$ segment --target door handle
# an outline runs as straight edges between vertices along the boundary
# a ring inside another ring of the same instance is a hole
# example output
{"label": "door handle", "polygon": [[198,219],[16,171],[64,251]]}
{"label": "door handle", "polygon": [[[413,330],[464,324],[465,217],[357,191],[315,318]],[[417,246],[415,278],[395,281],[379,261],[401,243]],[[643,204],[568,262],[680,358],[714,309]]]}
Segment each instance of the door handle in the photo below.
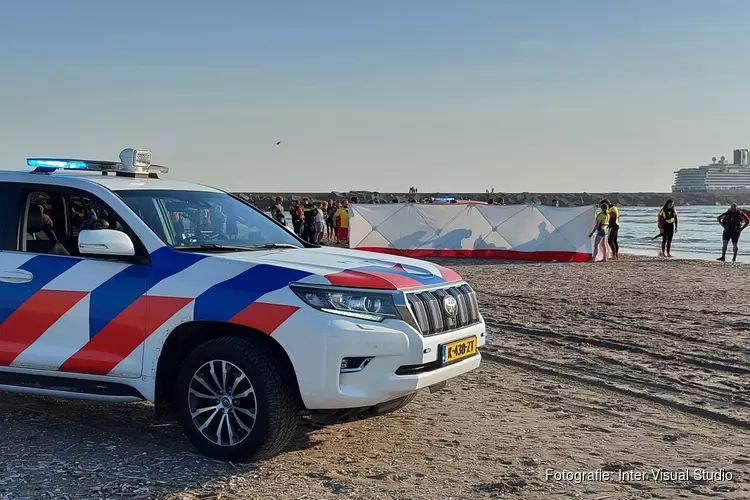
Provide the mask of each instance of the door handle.
{"label": "door handle", "polygon": [[18,269],[16,270],[9,270],[0,272],[0,282],[6,283],[17,284],[27,283],[33,280],[33,274],[27,271]]}

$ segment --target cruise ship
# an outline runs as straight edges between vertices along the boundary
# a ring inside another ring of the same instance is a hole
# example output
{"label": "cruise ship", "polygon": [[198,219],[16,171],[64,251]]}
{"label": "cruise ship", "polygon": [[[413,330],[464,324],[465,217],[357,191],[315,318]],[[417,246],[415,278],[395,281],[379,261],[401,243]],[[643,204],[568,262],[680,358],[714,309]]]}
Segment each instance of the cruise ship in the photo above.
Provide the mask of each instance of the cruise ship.
{"label": "cruise ship", "polygon": [[683,168],[675,172],[675,181],[672,187],[672,192],[701,191],[750,191],[750,152],[746,149],[736,149],[733,153],[733,161],[730,165],[723,155],[718,161],[716,157],[712,157],[712,163],[707,165],[689,168]]}

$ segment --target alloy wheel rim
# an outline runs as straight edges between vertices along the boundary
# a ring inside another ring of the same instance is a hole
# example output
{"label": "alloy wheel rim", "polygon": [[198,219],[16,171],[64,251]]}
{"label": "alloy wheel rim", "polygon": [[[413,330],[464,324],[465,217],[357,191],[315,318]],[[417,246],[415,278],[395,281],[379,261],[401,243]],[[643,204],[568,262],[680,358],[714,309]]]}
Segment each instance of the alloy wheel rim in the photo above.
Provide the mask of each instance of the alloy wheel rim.
{"label": "alloy wheel rim", "polygon": [[194,424],[204,437],[214,444],[221,446],[234,446],[245,440],[250,434],[255,424],[257,416],[257,400],[253,385],[245,373],[235,365],[225,360],[211,360],[196,370],[191,380],[188,393],[188,407]]}

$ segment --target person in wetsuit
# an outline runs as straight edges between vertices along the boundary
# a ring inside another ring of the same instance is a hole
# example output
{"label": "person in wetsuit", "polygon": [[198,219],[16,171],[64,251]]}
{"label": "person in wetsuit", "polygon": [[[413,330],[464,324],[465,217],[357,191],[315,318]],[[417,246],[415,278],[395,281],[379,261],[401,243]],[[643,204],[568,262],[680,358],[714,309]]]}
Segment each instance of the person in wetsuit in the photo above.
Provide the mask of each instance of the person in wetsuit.
{"label": "person in wetsuit", "polygon": [[612,251],[614,260],[617,260],[619,256],[619,250],[618,235],[620,224],[620,219],[619,209],[607,199],[602,200],[601,204],[607,204],[609,208],[608,211],[609,218],[608,225],[609,230],[608,239],[608,243]]}
{"label": "person in wetsuit", "polygon": [[674,207],[674,199],[668,199],[665,203],[663,207],[659,212],[658,217],[658,223],[662,238],[661,251],[660,256],[671,257],[671,246],[673,237],[677,230],[678,224],[678,219],[676,211]]}
{"label": "person in wetsuit", "polygon": [[331,199],[329,199],[325,218],[327,231],[327,238],[331,243],[334,239],[335,225],[335,213],[337,209],[337,202],[335,202]]}
{"label": "person in wetsuit", "polygon": [[736,262],[738,251],[738,241],[741,233],[750,223],[750,218],[744,211],[739,209],[733,202],[728,210],[717,217],[718,223],[724,228],[722,238],[723,242],[722,247],[722,255],[716,260],[725,261],[728,244],[731,239],[733,246],[733,257],[732,262]]}
{"label": "person in wetsuit", "polygon": [[596,237],[591,262],[595,262],[600,248],[603,252],[603,261],[607,262],[607,245],[605,241],[606,233],[606,229],[609,223],[609,205],[602,203],[601,206],[601,211],[597,213],[594,227],[589,236],[590,239],[596,232]]}
{"label": "person in wetsuit", "polygon": [[282,198],[277,196],[275,199],[274,205],[271,208],[271,217],[282,225],[286,226],[286,219],[284,213],[283,201]]}

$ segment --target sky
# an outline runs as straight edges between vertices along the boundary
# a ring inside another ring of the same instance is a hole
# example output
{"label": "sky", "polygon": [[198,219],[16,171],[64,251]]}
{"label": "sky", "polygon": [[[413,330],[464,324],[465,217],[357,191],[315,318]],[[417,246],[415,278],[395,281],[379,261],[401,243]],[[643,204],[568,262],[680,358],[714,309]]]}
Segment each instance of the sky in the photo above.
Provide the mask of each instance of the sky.
{"label": "sky", "polygon": [[0,21],[0,168],[22,169],[29,155],[114,160],[125,146],[151,149],[155,163],[170,166],[170,178],[209,184],[226,190],[263,192],[404,191],[414,185],[422,192],[591,192],[670,191],[675,169],[707,163],[713,155],[731,157],[734,148],[750,148],[750,115],[747,111],[750,41],[750,2],[743,0],[378,0],[220,0],[128,0],[7,0]]}

